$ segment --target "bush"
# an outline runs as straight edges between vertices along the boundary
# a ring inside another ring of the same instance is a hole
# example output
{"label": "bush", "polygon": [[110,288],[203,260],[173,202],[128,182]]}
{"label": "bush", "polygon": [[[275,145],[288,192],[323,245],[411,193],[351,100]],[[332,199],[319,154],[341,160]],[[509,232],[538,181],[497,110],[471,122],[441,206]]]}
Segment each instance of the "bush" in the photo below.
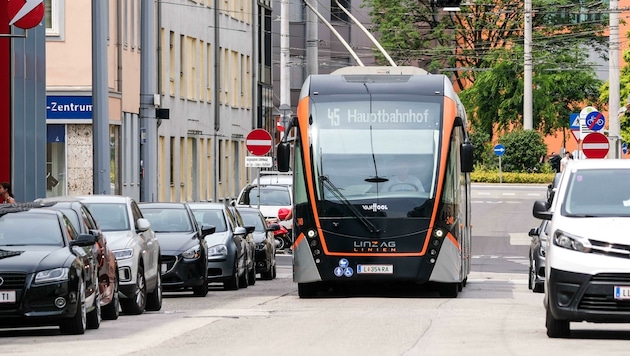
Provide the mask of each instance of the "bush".
{"label": "bush", "polygon": [[547,146],[544,142],[543,136],[538,132],[534,130],[523,130],[522,129],[512,131],[499,138],[499,143],[503,144],[506,149],[504,154],[501,158],[502,170],[505,172],[541,172],[544,162],[541,162],[541,158],[546,156],[547,152]]}
{"label": "bush", "polygon": [[548,184],[552,182],[554,178],[555,172],[553,172],[548,164],[544,164],[543,172],[536,173],[514,172],[502,172],[500,173],[498,169],[487,169],[482,166],[475,166],[475,170],[471,174],[471,181],[475,183],[510,183],[533,184]]}

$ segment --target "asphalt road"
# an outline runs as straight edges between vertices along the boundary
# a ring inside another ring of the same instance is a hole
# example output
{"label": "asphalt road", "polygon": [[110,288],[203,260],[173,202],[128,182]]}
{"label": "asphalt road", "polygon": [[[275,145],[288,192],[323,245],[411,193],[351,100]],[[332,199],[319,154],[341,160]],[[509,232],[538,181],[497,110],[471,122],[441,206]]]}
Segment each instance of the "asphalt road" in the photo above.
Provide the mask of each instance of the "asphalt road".
{"label": "asphalt road", "polygon": [[191,294],[166,294],[162,310],[137,316],[122,316],[116,321],[104,321],[99,330],[88,330],[84,336],[61,336],[55,328],[0,330],[0,354],[41,355],[124,355],[171,356],[176,354],[237,355],[512,355],[552,354],[556,356],[575,355],[627,355],[630,325],[572,323],[572,336],[568,339],[548,339],[545,333],[543,295],[527,290],[527,253],[529,241],[527,231],[539,222],[531,216],[532,201],[545,198],[545,186],[475,185],[473,189],[474,233],[472,272],[467,286],[456,299],[441,298],[429,289],[405,289],[370,291],[346,291],[341,295],[332,295],[317,299],[300,299],[297,294],[297,287],[291,280],[290,254],[279,255],[278,278],[272,281],[258,280],[255,285],[236,291],[225,291],[218,285],[212,286],[206,298],[194,298]]}

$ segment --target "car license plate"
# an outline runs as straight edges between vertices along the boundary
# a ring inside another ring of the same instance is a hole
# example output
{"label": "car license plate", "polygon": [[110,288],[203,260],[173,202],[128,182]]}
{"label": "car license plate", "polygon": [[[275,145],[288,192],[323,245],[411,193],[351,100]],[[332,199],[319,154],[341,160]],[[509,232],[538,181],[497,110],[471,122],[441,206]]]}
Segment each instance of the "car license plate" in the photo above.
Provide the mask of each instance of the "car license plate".
{"label": "car license plate", "polygon": [[357,273],[360,274],[393,274],[393,265],[363,265],[359,264],[358,266],[357,264]]}
{"label": "car license plate", "polygon": [[3,290],[5,291],[0,291],[0,303],[15,303],[16,301],[16,291],[10,290]]}
{"label": "car license plate", "polygon": [[618,300],[630,300],[630,286],[614,286],[614,298]]}

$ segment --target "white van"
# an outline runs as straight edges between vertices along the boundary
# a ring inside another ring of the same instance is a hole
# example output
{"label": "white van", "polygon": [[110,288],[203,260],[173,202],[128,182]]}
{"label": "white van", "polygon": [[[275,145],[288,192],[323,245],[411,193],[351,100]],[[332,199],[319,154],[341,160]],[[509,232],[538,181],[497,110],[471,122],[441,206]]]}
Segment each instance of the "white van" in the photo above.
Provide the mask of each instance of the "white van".
{"label": "white van", "polygon": [[561,175],[554,198],[549,209],[546,201],[535,201],[532,214],[537,218],[551,221],[546,243],[545,290],[544,302],[546,313],[547,336],[554,338],[570,336],[570,322],[619,323],[630,323],[630,215],[630,159],[587,159],[571,161]]}

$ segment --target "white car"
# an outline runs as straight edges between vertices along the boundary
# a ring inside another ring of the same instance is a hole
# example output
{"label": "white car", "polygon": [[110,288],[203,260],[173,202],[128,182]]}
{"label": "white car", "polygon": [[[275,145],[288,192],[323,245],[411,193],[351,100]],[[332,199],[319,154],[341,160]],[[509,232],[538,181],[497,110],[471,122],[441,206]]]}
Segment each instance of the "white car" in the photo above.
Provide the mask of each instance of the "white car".
{"label": "white car", "polygon": [[160,310],[162,305],[162,292],[160,268],[160,246],[157,238],[151,229],[149,221],[144,218],[136,202],[130,197],[114,195],[87,195],[89,196],[77,196],[89,209],[108,241],[108,245],[116,257],[118,265],[120,302],[123,313],[128,314],[142,314],[145,310],[154,311]]}
{"label": "white car", "polygon": [[[232,205],[239,207],[249,207],[258,208],[267,220],[277,221],[278,215],[278,211],[282,208],[292,209],[293,202],[292,189],[293,177],[291,173],[285,173],[273,171],[259,173],[260,177],[255,178],[252,182],[242,189],[237,199]],[[278,221],[280,225],[284,226],[287,230],[291,230],[293,224],[289,221]]]}
{"label": "white car", "polygon": [[630,323],[630,239],[628,235],[630,228],[630,160],[606,159],[573,160],[562,173],[555,196],[549,209],[546,201],[536,201],[533,208],[533,214],[536,218],[549,220],[549,233],[546,245],[545,286],[544,304],[546,309],[546,321],[547,335],[552,338],[570,337],[570,322],[619,323]]}

